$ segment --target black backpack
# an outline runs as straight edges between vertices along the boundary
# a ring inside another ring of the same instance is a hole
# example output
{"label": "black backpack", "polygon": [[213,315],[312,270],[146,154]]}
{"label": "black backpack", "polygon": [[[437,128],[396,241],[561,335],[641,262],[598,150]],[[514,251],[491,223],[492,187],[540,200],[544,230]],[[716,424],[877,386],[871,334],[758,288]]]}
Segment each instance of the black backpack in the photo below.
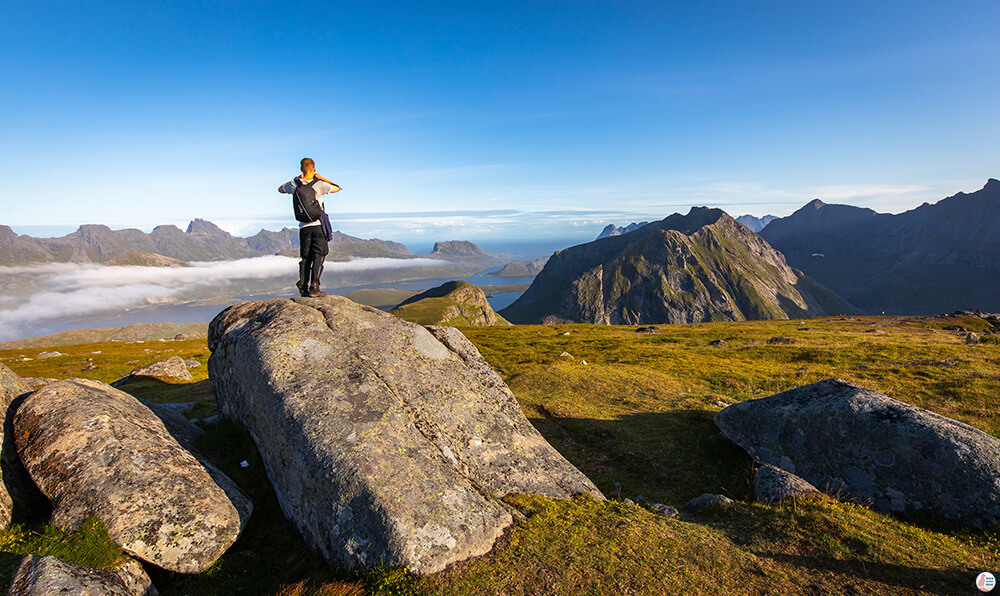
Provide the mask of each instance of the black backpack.
{"label": "black backpack", "polygon": [[309,223],[320,220],[324,212],[323,208],[320,204],[316,191],[313,187],[318,180],[315,178],[309,182],[304,182],[296,177],[295,182],[296,187],[293,194],[292,200],[295,219],[300,222],[305,223]]}

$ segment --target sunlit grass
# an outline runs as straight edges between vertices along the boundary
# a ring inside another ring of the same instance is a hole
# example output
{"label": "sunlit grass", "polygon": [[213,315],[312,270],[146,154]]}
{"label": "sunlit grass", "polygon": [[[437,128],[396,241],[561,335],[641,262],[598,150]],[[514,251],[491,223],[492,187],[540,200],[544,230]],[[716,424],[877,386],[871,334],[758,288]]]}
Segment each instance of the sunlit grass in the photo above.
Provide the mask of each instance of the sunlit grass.
{"label": "sunlit grass", "polygon": [[[379,567],[361,573],[332,567],[307,547],[281,512],[249,433],[232,422],[209,427],[199,446],[253,498],[256,510],[243,536],[212,569],[192,577],[151,570],[156,585],[164,594],[634,594],[971,593],[976,572],[1000,568],[1000,533],[975,531],[929,522],[905,521],[825,497],[767,507],[751,503],[752,462],[744,452],[720,437],[711,419],[725,404],[757,398],[829,377],[842,378],[956,419],[995,435],[1000,431],[1000,345],[988,334],[981,345],[965,345],[965,333],[943,330],[951,324],[986,333],[985,322],[975,318],[858,318],[658,326],[658,333],[637,333],[635,328],[579,325],[472,328],[462,329],[507,382],[530,420],[559,451],[593,479],[611,500],[603,503],[584,498],[561,502],[534,496],[510,496],[505,501],[523,514],[490,553],[428,577],[414,576],[405,570]],[[0,360],[24,376],[116,379],[136,367],[174,355],[206,362],[209,353],[203,341],[123,343],[57,347],[67,356],[39,360],[40,349],[0,351]],[[677,507],[703,492],[724,493],[737,501],[734,510],[669,519],[614,499],[642,495]],[[178,385],[142,381],[125,388],[152,401],[196,401],[202,410],[215,407],[205,366],[192,369],[196,382]],[[11,573],[17,557],[0,557]],[[81,374],[86,362],[96,368]]]}

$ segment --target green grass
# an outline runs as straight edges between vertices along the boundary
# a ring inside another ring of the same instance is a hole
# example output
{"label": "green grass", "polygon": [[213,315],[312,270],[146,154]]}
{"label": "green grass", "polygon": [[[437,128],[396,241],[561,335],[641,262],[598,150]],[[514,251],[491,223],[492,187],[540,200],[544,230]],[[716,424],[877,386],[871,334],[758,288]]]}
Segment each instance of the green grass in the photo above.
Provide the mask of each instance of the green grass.
{"label": "green grass", "polygon": [[[533,496],[510,496],[505,501],[523,514],[489,554],[452,566],[435,576],[415,577],[400,569],[375,568],[362,573],[331,567],[310,551],[282,515],[255,448],[246,431],[232,422],[208,428],[200,448],[249,493],[256,509],[242,537],[211,570],[193,577],[154,571],[154,583],[164,594],[634,594],[971,593],[977,571],[1000,569],[1000,533],[971,531],[928,520],[904,521],[822,496],[768,508],[751,502],[752,462],[742,451],[721,438],[712,420],[720,405],[760,397],[828,377],[839,377],[962,421],[993,435],[1000,435],[1000,344],[989,334],[982,345],[966,346],[964,333],[943,330],[952,324],[984,333],[990,330],[979,318],[885,318],[861,317],[658,326],[659,333],[635,333],[635,328],[578,325],[469,328],[463,330],[508,383],[529,419],[560,452],[587,474],[611,500],[601,503],[584,498],[561,502]],[[205,362],[208,354],[203,342],[150,342],[59,347],[67,356],[38,361],[37,350],[0,350],[0,359],[24,376],[81,376],[113,381],[133,368],[175,354]],[[703,492],[723,493],[737,501],[734,510],[667,519],[615,499],[640,495],[678,507]],[[205,367],[198,367],[193,383],[174,385],[142,381],[126,389],[154,401],[196,401],[203,410],[214,407]],[[2,555],[0,570],[12,569],[17,557]],[[82,376],[78,371],[89,356],[97,367]],[[11,541],[10,530],[0,534],[0,545]],[[767,343],[776,336],[788,338],[786,343]],[[564,350],[575,358],[558,358]]]}
{"label": "green grass", "polygon": [[0,576],[9,584],[22,555],[53,556],[75,564],[102,569],[111,569],[120,565],[124,554],[120,547],[108,536],[107,529],[103,522],[95,518],[89,518],[75,532],[42,523],[28,524],[17,524],[0,533]]}

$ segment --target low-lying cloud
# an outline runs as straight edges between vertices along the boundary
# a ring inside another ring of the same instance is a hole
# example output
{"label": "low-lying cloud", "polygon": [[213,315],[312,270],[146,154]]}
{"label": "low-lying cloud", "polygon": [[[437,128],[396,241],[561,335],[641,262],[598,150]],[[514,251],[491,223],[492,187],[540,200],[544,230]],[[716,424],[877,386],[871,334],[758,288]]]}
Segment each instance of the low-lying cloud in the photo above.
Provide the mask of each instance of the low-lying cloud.
{"label": "low-lying cloud", "polygon": [[[0,276],[25,279],[29,276],[36,291],[22,299],[0,295],[0,341],[20,336],[26,328],[53,320],[107,314],[183,295],[187,291],[204,286],[283,278],[291,285],[298,277],[298,259],[279,256],[267,256],[258,258],[215,262],[195,262],[185,267],[104,266],[69,264],[48,264],[35,267],[0,267]],[[326,263],[325,271],[329,274],[440,265],[440,261],[432,259],[405,259],[371,258]]]}

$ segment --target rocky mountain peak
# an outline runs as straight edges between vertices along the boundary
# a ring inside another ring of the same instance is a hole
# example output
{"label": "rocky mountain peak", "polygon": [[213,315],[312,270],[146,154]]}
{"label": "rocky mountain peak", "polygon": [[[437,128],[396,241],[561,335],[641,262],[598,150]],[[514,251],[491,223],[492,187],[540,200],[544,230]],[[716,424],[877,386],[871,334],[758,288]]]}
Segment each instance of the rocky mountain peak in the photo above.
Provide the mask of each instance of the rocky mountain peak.
{"label": "rocky mountain peak", "polygon": [[804,207],[799,210],[818,210],[826,206],[824,202],[818,198],[815,198],[804,206]]}
{"label": "rocky mountain peak", "polygon": [[782,256],[761,238],[721,210],[695,206],[687,215],[676,214],[623,236],[609,237],[566,249],[552,256],[524,295],[499,314],[516,323],[580,322],[604,324],[650,324],[695,322],[717,320],[769,319],[847,312],[853,309],[830,292],[789,267]]}
{"label": "rocky mountain peak", "polygon": [[190,222],[185,233],[192,234],[197,234],[221,235],[228,234],[212,222],[198,218],[197,218]]}

